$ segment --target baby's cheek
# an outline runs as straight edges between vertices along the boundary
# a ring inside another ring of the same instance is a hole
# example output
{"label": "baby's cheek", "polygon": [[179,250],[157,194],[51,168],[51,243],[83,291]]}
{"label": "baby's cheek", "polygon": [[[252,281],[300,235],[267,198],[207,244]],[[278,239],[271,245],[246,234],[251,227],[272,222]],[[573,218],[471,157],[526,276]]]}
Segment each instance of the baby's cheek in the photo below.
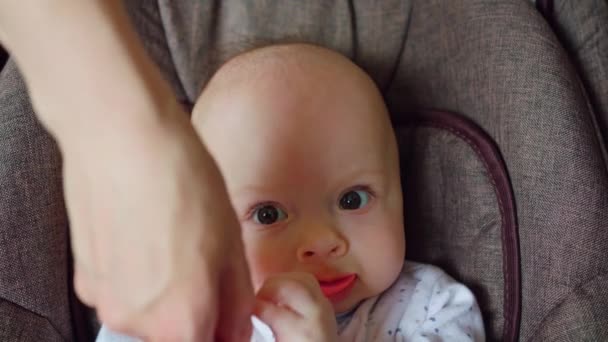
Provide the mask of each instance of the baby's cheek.
{"label": "baby's cheek", "polygon": [[359,261],[365,275],[365,281],[374,296],[385,290],[397,279],[403,266],[405,249],[405,240],[401,225],[396,222],[378,221],[374,229],[369,229],[365,231],[364,236],[360,236],[358,240],[366,242],[358,244],[357,258]]}
{"label": "baby's cheek", "polygon": [[248,263],[250,270],[253,286],[256,291],[262,286],[264,281],[270,276],[279,273],[289,272],[292,271],[289,260],[291,260],[287,251],[273,244],[273,245],[257,243],[258,244],[246,244],[246,254]]}
{"label": "baby's cheek", "polygon": [[385,285],[389,286],[396,280],[402,270],[405,259],[405,236],[402,225],[392,225],[391,227],[392,235],[387,234],[385,240],[380,244],[392,246],[391,248],[387,248],[384,261],[386,265],[385,269],[385,273],[387,284]]}

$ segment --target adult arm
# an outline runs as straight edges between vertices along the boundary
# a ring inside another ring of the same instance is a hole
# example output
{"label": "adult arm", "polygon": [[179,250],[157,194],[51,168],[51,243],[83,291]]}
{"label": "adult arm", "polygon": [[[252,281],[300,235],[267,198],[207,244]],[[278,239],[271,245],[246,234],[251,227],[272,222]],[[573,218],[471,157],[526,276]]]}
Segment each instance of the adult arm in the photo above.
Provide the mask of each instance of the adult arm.
{"label": "adult arm", "polygon": [[75,284],[78,295],[84,302],[97,308],[99,316],[111,329],[153,340],[157,339],[210,341],[218,336],[225,340],[247,339],[251,327],[249,319],[253,298],[237,220],[228,199],[221,175],[158,71],[145,53],[128,21],[120,2],[116,0],[77,0],[31,1],[8,0],[0,3],[0,39],[16,61],[25,78],[37,116],[57,141],[63,156],[64,188],[75,260]]}

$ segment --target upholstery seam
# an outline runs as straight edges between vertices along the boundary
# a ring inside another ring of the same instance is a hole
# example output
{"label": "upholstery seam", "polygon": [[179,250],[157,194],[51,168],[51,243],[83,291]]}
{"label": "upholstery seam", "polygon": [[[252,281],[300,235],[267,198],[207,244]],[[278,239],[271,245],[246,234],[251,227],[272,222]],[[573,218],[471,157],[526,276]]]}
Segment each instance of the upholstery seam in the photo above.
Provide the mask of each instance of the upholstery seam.
{"label": "upholstery seam", "polygon": [[385,88],[384,86],[381,93],[386,94],[393,85],[397,76],[397,71],[401,65],[409,32],[410,25],[411,23],[412,13],[414,10],[414,4],[412,3],[409,8],[407,21],[404,34],[403,33],[403,38],[400,45],[400,49],[396,57],[395,64],[390,74],[390,79],[388,79]]}
{"label": "upholstery seam", "polygon": [[[461,132],[453,128],[436,123],[423,123],[422,126],[432,127],[450,132],[465,142],[475,153],[482,162],[486,171],[487,176],[489,179],[493,189],[494,194],[499,204],[499,208],[501,216],[501,238],[506,228],[506,224],[504,208],[504,204],[502,199],[494,177],[490,170],[488,163],[479,149],[480,148]],[[503,273],[505,277],[505,282],[506,292],[512,297],[511,281],[512,281],[510,272],[507,271],[508,263],[503,261]],[[512,319],[508,314],[505,318],[505,325],[507,325],[510,331],[513,324]],[[502,304],[510,307],[511,304],[509,300]]]}
{"label": "upholstery seam", "polygon": [[[519,251],[519,236],[517,226],[516,207],[514,201],[511,182],[508,177],[505,163],[501,156],[499,151],[492,138],[470,120],[453,112],[436,110],[422,110],[413,113],[419,115],[404,120],[406,125],[424,126],[446,131],[458,137],[468,145],[482,162],[493,189],[498,202],[501,215],[501,238],[503,253],[503,268],[505,292],[504,291],[503,316],[504,321],[502,338],[506,340],[517,340],[521,316],[521,284],[510,284],[521,280],[519,275],[521,267]],[[509,217],[506,217],[502,193],[497,185],[495,172],[491,171],[489,162],[481,151],[478,143],[474,141],[478,139],[489,146],[492,157],[492,161],[496,162],[501,174],[505,176],[506,196],[508,196],[512,206]],[[451,126],[445,123],[441,115],[446,115],[456,119],[459,124],[464,125],[466,129]],[[467,130],[471,130],[476,133],[471,135]],[[506,230],[511,227],[512,233]],[[511,270],[514,274],[507,271]]]}
{"label": "upholstery seam", "polygon": [[540,331],[549,317],[564,304],[565,301],[569,299],[570,295],[571,295],[576,291],[581,288],[598,278],[604,277],[608,276],[608,272],[604,271],[592,277],[569,291],[559,302],[555,304],[543,319],[531,336],[527,341],[535,341],[535,337]]}
{"label": "upholstery seam", "polygon": [[57,334],[57,335],[63,337],[61,338],[65,340],[65,336],[63,336],[57,327],[46,317],[13,301],[8,299],[4,297],[0,297],[0,303],[3,301],[17,308],[18,309],[22,309],[22,310],[46,321],[53,329]]}

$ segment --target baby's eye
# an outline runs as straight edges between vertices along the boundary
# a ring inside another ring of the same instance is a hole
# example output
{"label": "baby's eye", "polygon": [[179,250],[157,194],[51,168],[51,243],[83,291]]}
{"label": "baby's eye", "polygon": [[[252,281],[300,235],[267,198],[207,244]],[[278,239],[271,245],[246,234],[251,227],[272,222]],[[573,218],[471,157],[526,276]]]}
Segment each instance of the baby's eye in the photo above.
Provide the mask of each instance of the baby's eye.
{"label": "baby's eye", "polygon": [[339,201],[339,205],[341,209],[348,210],[355,210],[364,207],[368,204],[370,197],[370,192],[363,190],[350,190],[342,195]]}
{"label": "baby's eye", "polygon": [[259,207],[254,210],[253,215],[253,220],[258,224],[266,225],[270,225],[287,218],[286,213],[282,209],[278,208],[275,205],[267,204]]}

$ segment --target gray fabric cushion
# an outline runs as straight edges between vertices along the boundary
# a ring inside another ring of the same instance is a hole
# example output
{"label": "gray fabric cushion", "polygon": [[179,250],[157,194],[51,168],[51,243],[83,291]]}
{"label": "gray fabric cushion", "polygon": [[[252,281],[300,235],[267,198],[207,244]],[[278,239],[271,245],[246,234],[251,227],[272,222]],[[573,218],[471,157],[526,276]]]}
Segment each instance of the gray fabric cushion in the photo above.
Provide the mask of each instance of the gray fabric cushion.
{"label": "gray fabric cushion", "polygon": [[159,0],[162,20],[177,73],[189,101],[194,103],[204,85],[218,67],[230,57],[244,50],[265,44],[290,41],[309,42],[330,47],[352,58],[369,71],[377,82],[385,85],[389,82],[401,52],[406,32],[407,16],[411,5],[409,1],[389,0],[379,2],[357,1],[243,1],[233,0],[194,2],[178,2],[167,0]]}
{"label": "gray fabric cushion", "polygon": [[473,290],[480,305],[486,325],[486,334],[490,340],[513,341],[518,336],[520,307],[520,270],[516,220],[512,192],[504,164],[497,148],[485,133],[469,121],[453,113],[430,111],[421,111],[402,116],[395,123],[400,152],[405,208],[406,237],[408,244],[407,255],[410,259],[437,265],[465,283]]}
{"label": "gray fabric cushion", "polygon": [[572,60],[578,69],[589,96],[590,101],[594,109],[598,127],[605,146],[608,145],[608,2],[604,0],[583,0],[574,2],[566,0],[554,0],[551,12],[547,13],[548,19],[563,44],[568,51]]}
{"label": "gray fabric cushion", "polygon": [[606,341],[608,334],[608,315],[606,315],[606,309],[608,306],[608,299],[606,287],[608,283],[608,275],[603,274],[588,280],[576,288],[558,305],[553,310],[545,319],[536,333],[530,340],[533,341]]}
{"label": "gray fabric cushion", "polygon": [[[0,75],[0,298],[46,319],[59,336],[67,340],[72,338],[68,292],[67,256],[68,250],[67,220],[61,193],[60,157],[55,145],[49,136],[37,122],[29,102],[23,81],[19,76],[14,63],[9,62]],[[5,330],[4,334],[14,331],[30,336],[26,330],[33,327],[33,320],[16,330]],[[2,326],[19,320],[2,321]],[[10,312],[22,312],[12,308]]]}
{"label": "gray fabric cushion", "polygon": [[0,298],[0,341],[63,341],[65,340],[61,333],[52,325],[48,319],[25,309],[21,306]]}
{"label": "gray fabric cushion", "polygon": [[[416,1],[413,10],[401,63],[387,98],[393,113],[407,112],[410,108],[427,107],[447,109],[466,115],[481,126],[498,144],[508,168],[514,191],[518,215],[522,269],[522,318],[520,341],[542,340],[536,332],[549,322],[566,330],[571,324],[572,312],[556,310],[560,305],[574,296],[574,291],[607,271],[608,221],[608,175],[592,120],[592,114],[574,68],[549,27],[529,3],[517,1],[428,1]],[[608,307],[603,305],[607,295],[605,287],[596,291],[590,299],[578,304],[594,307],[591,311],[598,314],[594,320],[581,322],[579,331],[602,340],[608,337],[601,334]],[[569,340],[565,335],[558,340]]]}
{"label": "gray fabric cushion", "polygon": [[[131,1],[124,1],[124,5],[130,18],[132,23],[149,55],[159,67],[165,79],[171,86],[177,98],[182,102],[186,97],[182,82],[176,71],[175,56],[179,56],[179,52],[174,51],[170,49],[167,40],[167,34],[163,25],[158,3],[154,1],[137,0]],[[189,25],[189,22],[183,22],[182,25]]]}

